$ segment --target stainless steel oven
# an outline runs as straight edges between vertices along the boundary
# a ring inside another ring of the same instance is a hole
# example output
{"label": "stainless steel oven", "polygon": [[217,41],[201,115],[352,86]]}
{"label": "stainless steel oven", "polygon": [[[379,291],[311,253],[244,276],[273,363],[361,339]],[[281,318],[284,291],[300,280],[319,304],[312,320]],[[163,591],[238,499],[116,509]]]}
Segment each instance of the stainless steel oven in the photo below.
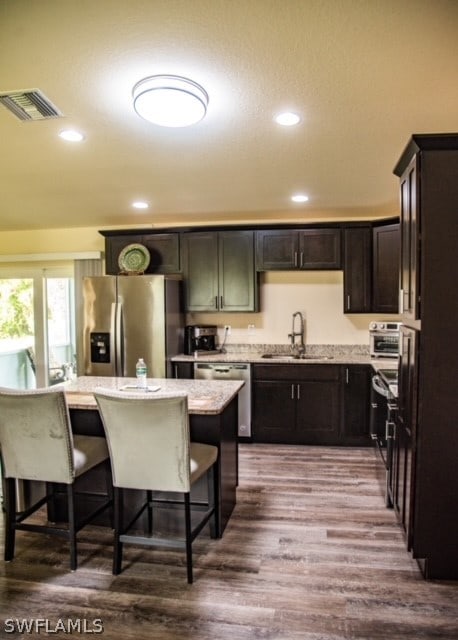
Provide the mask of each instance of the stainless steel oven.
{"label": "stainless steel oven", "polygon": [[394,369],[381,369],[372,377],[370,423],[370,434],[375,445],[377,454],[382,463],[383,469],[383,481],[386,507],[393,507],[393,502],[391,493],[393,466],[393,439],[396,427],[395,423],[397,408],[397,385],[398,371]]}
{"label": "stainless steel oven", "polygon": [[374,322],[369,323],[370,357],[381,357],[398,358],[400,354],[400,343],[401,345],[400,331],[401,323],[395,322]]}

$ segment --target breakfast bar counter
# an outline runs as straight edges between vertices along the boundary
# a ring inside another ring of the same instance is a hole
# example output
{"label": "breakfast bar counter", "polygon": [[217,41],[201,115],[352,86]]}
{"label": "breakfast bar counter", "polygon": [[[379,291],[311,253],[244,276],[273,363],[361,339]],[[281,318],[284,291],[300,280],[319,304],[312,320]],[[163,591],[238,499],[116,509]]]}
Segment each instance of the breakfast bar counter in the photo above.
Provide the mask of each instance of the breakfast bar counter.
{"label": "breakfast bar counter", "polygon": [[[188,397],[188,409],[190,415],[216,415],[221,414],[236,396],[244,383],[239,381],[208,381],[202,380],[168,379],[147,378],[147,384],[154,396],[165,397],[180,393],[186,393]],[[72,409],[98,409],[93,394],[97,388],[116,390],[126,389],[130,391],[135,390],[136,378],[114,377],[82,376],[63,384],[68,405]]]}
{"label": "breakfast bar counter", "polygon": [[[191,437],[193,441],[201,442],[217,446],[219,453],[219,488],[221,533],[226,526],[236,502],[236,488],[238,481],[238,446],[237,442],[238,420],[238,393],[244,383],[240,381],[221,381],[158,379],[148,378],[147,383],[155,397],[163,397],[185,392],[188,396],[188,405]],[[97,388],[114,389],[120,390],[127,387],[132,387],[137,383],[134,378],[99,377],[95,376],[83,376],[62,384],[68,404],[74,434],[104,436],[103,428],[93,393]]]}

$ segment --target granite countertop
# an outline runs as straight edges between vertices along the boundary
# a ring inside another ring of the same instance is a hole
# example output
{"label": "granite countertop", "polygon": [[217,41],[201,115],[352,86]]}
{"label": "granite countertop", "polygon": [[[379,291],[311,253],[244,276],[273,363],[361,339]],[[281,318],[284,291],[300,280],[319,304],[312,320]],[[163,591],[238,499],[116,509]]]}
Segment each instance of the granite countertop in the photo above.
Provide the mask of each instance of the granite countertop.
{"label": "granite countertop", "polygon": [[[375,368],[397,368],[397,359],[387,358],[370,358],[369,349],[364,345],[307,345],[304,358],[292,358],[289,345],[232,345],[223,353],[210,353],[200,352],[196,355],[189,355],[181,354],[172,358],[172,362],[230,363],[242,363],[265,364],[272,363],[287,364],[372,364]],[[265,357],[265,354],[271,354],[272,357]]]}
{"label": "granite countertop", "polygon": [[[160,379],[148,378],[147,382],[149,387],[160,389],[151,392],[156,396],[165,397],[179,393],[186,393],[188,397],[189,414],[220,414],[236,395],[244,384],[244,381],[218,381],[175,379]],[[69,409],[98,409],[93,393],[98,386],[106,389],[119,390],[123,387],[136,384],[136,378],[130,378],[87,376],[83,376],[61,384],[67,399]]]}

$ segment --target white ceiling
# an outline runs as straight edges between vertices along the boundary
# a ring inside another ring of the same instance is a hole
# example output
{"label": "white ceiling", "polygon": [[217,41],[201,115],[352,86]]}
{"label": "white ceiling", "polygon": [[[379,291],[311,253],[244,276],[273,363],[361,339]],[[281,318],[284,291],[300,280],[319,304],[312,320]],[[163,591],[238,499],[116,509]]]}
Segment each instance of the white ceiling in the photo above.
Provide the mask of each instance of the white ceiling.
{"label": "white ceiling", "polygon": [[[0,104],[0,230],[93,226],[100,227],[166,225],[245,220],[251,222],[381,217],[398,213],[397,180],[391,171],[411,134],[458,131],[458,0],[0,0],[0,92],[38,88],[64,113],[64,118],[23,123]],[[162,129],[138,118],[131,105],[131,88],[141,78],[160,73],[185,75],[203,85],[211,98],[206,119],[188,129]],[[273,115],[284,109],[296,110],[303,117],[300,126],[284,128],[272,122]],[[56,134],[69,126],[83,130],[87,139],[78,145],[63,142]],[[288,197],[299,190],[310,194],[309,203],[295,206]],[[129,203],[144,198],[152,204],[147,212],[135,212]]]}

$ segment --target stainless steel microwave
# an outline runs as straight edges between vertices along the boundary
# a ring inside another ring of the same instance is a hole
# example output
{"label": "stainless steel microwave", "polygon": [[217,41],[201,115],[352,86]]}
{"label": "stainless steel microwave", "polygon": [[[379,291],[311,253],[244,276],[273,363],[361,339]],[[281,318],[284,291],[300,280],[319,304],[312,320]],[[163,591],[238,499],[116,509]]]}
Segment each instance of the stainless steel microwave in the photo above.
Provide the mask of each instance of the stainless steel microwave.
{"label": "stainless steel microwave", "polygon": [[398,358],[400,354],[401,342],[400,331],[401,323],[393,322],[371,322],[369,326],[370,348],[370,353],[371,357],[383,357]]}

